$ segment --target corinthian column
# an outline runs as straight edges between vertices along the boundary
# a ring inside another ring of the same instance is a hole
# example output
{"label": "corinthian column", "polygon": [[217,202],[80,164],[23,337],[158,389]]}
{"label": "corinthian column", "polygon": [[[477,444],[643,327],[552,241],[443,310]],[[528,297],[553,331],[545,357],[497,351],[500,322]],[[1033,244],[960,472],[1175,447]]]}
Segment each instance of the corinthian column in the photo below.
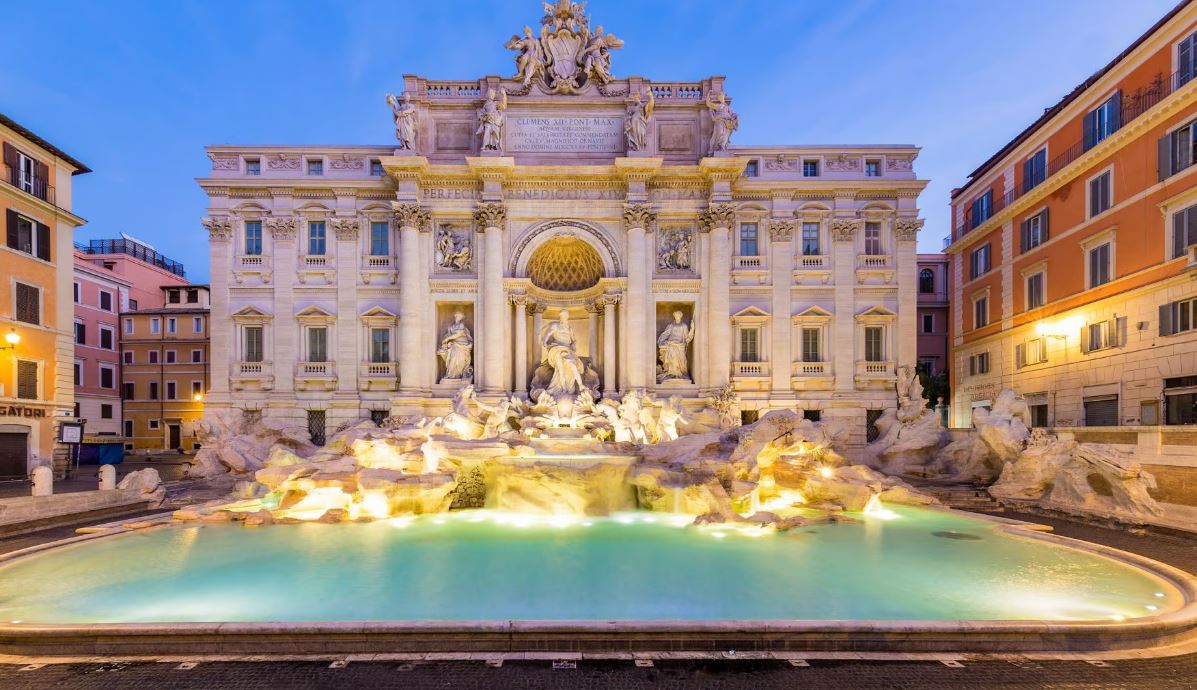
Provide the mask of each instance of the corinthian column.
{"label": "corinthian column", "polygon": [[623,213],[628,239],[627,266],[628,279],[627,304],[628,344],[627,362],[628,386],[633,389],[645,388],[648,384],[649,361],[646,356],[648,343],[652,337],[648,319],[649,289],[649,273],[647,267],[647,247],[646,230],[656,217],[650,206],[643,204],[625,204]]}
{"label": "corinthian column", "polygon": [[526,294],[510,294],[510,301],[516,308],[515,331],[515,373],[514,390],[519,393],[527,392],[527,373],[528,351],[527,328],[528,330],[527,315],[528,298]]}
{"label": "corinthian column", "polygon": [[721,387],[730,383],[731,355],[730,266],[731,258],[730,229],[734,221],[736,207],[731,203],[710,204],[707,210],[700,214],[700,222],[709,235],[709,261],[706,268],[708,296],[708,350],[709,386]]}
{"label": "corinthian column", "polygon": [[607,294],[601,301],[603,316],[604,337],[603,342],[603,394],[606,398],[614,395],[616,388],[616,327],[615,306],[620,302],[620,296],[616,294]]}
{"label": "corinthian column", "polygon": [[420,352],[421,334],[425,325],[423,317],[423,302],[428,298],[427,271],[421,269],[419,257],[419,232],[427,227],[430,213],[417,204],[407,203],[395,204],[395,218],[399,227],[400,245],[400,350],[400,391],[414,392],[419,388],[421,359]]}
{"label": "corinthian column", "polygon": [[484,250],[482,255],[481,288],[483,299],[483,314],[481,334],[475,338],[483,342],[483,365],[479,380],[485,392],[500,392],[506,388],[503,381],[504,363],[504,323],[507,312],[503,288],[503,254],[502,229],[505,224],[505,205],[495,202],[486,202],[478,205],[474,213],[476,225],[484,234]]}

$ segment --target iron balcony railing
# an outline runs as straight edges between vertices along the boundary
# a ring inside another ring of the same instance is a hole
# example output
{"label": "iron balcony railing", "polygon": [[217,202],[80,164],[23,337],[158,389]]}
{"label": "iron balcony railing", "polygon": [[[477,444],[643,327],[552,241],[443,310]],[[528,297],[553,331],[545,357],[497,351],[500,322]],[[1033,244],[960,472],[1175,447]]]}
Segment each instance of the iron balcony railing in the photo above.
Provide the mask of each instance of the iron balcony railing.
{"label": "iron balcony railing", "polygon": [[91,240],[88,244],[75,243],[75,247],[86,254],[125,254],[168,271],[180,277],[186,277],[183,264],[165,257],[156,251],[135,241],[126,239],[117,239],[113,240]]}
{"label": "iron balcony railing", "polygon": [[34,196],[57,207],[54,187],[46,180],[35,177],[22,176],[20,170],[6,164],[3,167],[3,181],[9,185]]}
{"label": "iron balcony railing", "polygon": [[1081,157],[1086,152],[1146,112],[1197,76],[1190,71],[1179,71],[1166,78],[1160,73],[1146,86],[1122,96],[1119,118],[1108,126],[1104,135],[1087,146],[1083,137],[1047,162],[1046,176],[1033,185],[1016,186],[999,197],[994,198],[987,213],[982,218],[974,218],[972,207],[965,209],[962,225],[957,228],[955,238],[963,236],[1003,210],[1022,196],[1028,193]]}

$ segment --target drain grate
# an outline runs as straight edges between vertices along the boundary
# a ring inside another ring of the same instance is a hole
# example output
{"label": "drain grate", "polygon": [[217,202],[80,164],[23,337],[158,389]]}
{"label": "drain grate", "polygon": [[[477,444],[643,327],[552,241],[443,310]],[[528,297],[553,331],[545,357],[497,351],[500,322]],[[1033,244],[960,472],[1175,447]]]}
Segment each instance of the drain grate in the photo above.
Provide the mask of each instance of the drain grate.
{"label": "drain grate", "polygon": [[931,534],[937,537],[949,539],[972,541],[982,540],[982,537],[972,534],[955,531],[936,531]]}

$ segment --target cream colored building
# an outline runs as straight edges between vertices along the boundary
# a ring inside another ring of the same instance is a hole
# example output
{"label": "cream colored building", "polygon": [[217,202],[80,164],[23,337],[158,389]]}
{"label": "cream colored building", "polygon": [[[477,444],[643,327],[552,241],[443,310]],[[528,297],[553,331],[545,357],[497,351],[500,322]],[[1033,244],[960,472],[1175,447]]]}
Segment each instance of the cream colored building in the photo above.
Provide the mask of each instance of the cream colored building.
{"label": "cream colored building", "polygon": [[[604,398],[639,389],[698,408],[725,385],[735,389],[745,421],[770,408],[804,409],[813,417],[845,419],[858,446],[874,416],[894,404],[895,367],[916,364],[916,199],[925,185],[912,168],[919,149],[911,146],[729,146],[738,119],[725,100],[722,77],[687,83],[611,78],[608,64],[579,59],[550,69],[522,60],[520,77],[441,82],[408,75],[393,106],[398,146],[209,146],[212,171],[198,182],[210,198],[204,224],[211,240],[213,379],[207,409],[242,408],[308,425],[317,439],[349,420],[393,414],[444,414],[457,391],[472,383],[484,399],[533,389],[546,325],[565,309],[581,355]],[[437,355],[458,311],[472,338],[472,371],[447,379],[446,359]],[[656,342],[677,311],[692,333],[682,373],[662,366]],[[593,42],[580,16],[554,19],[558,30]],[[536,50],[568,50],[571,43],[548,45],[551,33]]]}

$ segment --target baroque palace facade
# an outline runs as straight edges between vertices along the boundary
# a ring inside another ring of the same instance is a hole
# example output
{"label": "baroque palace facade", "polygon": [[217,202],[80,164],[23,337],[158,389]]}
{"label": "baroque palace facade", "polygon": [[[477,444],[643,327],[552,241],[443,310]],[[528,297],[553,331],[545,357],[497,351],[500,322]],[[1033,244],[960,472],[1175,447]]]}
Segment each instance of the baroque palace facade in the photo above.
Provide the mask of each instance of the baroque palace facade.
{"label": "baroque palace facade", "polygon": [[[544,391],[585,388],[609,400],[634,389],[694,412],[731,386],[745,421],[770,408],[804,409],[811,418],[843,418],[860,446],[873,419],[894,402],[896,368],[916,363],[916,199],[925,185],[912,170],[919,149],[911,146],[732,146],[728,140],[739,125],[719,77],[686,83],[613,78],[610,55],[623,42],[590,26],[580,6],[563,3],[546,13],[539,36],[513,37],[508,47],[517,51],[517,77],[442,82],[406,75],[401,97],[389,97],[398,146],[209,146],[212,174],[199,181],[210,200],[204,224],[210,234],[213,378],[206,409],[243,408],[310,427],[316,440],[347,421],[370,417],[444,414],[461,391],[472,384],[481,400],[544,395]],[[561,371],[578,372],[577,385],[554,382]],[[553,359],[577,354],[576,369]]]}

